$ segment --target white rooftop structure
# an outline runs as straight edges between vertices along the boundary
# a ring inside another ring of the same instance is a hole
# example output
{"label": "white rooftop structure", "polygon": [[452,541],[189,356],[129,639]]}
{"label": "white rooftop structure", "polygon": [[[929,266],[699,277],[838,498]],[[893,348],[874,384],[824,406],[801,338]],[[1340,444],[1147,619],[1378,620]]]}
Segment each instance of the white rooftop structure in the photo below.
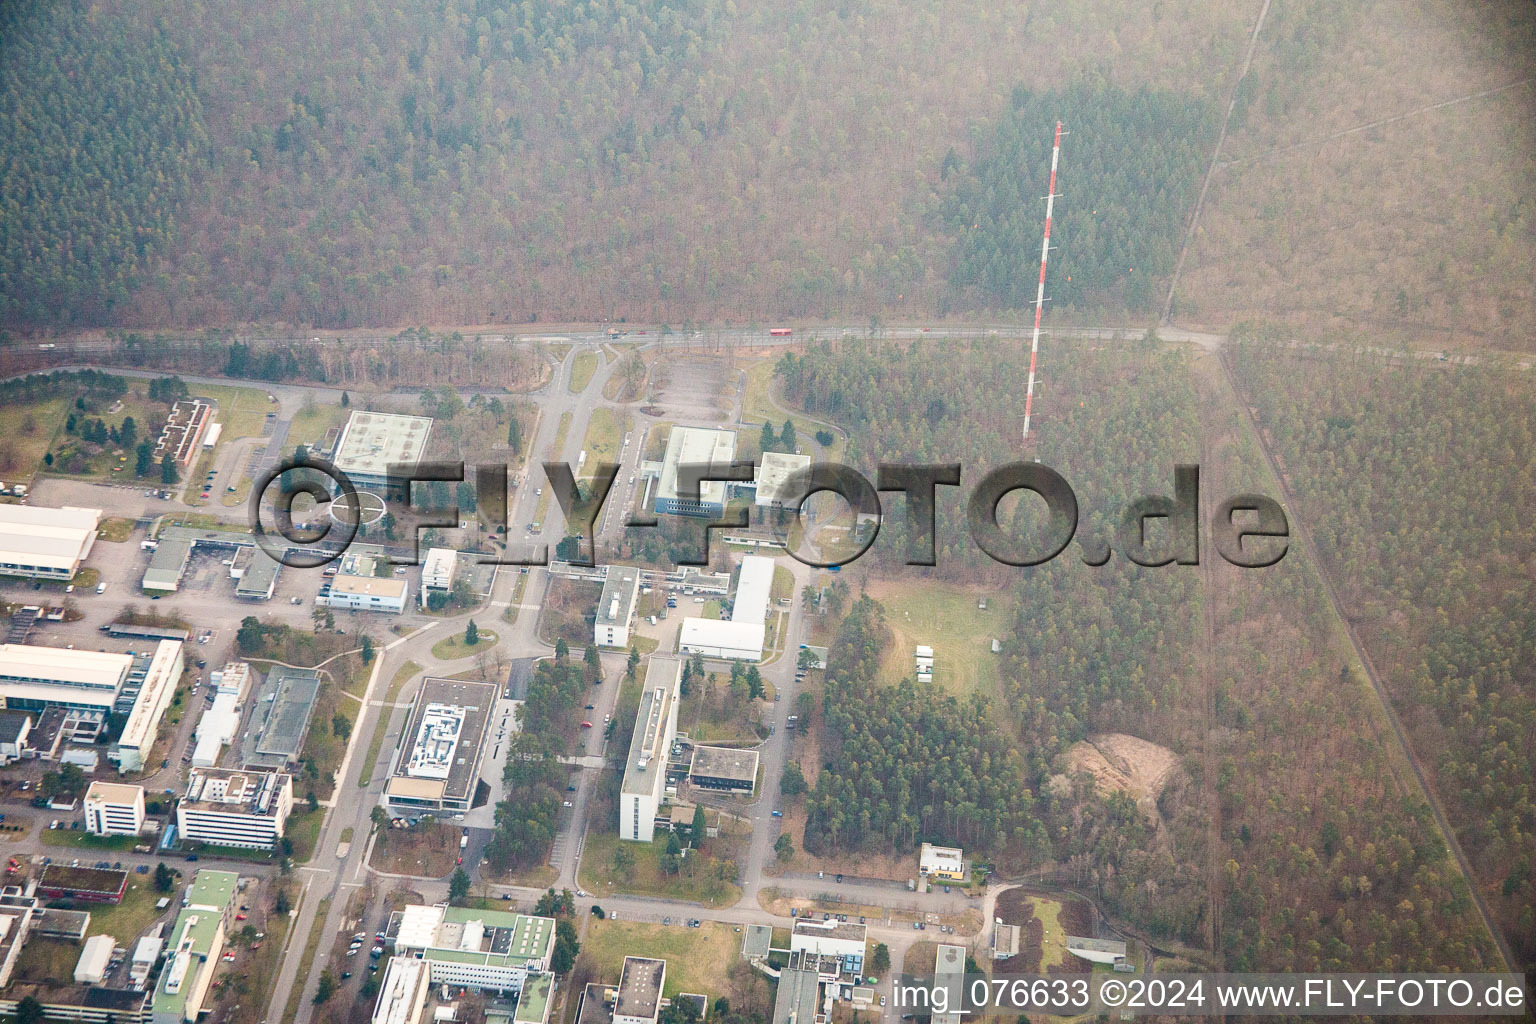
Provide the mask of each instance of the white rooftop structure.
{"label": "white rooftop structure", "polygon": [[451,705],[433,703],[426,706],[416,741],[410,755],[406,774],[413,777],[446,780],[451,772],[465,718],[464,708]]}
{"label": "white rooftop structure", "polygon": [[451,589],[452,580],[456,566],[457,552],[453,549],[434,547],[429,550],[423,564],[422,575],[422,590],[436,590],[445,592]]}
{"label": "white rooftop structure", "polygon": [[78,984],[98,984],[103,980],[115,946],[115,939],[108,935],[94,935],[86,940],[74,971],[74,981]]}
{"label": "white rooftop structure", "polygon": [[0,698],[7,707],[36,711],[49,704],[111,710],[133,664],[133,657],[125,654],[14,644],[0,645]]}
{"label": "white rooftop structure", "polygon": [[736,439],[734,431],[711,428],[674,426],[670,432],[659,481],[654,509],[661,514],[698,515],[718,515],[724,510],[727,484],[723,481],[701,482],[697,503],[692,496],[680,493],[678,467],[685,465],[699,465],[718,470],[727,468],[734,458]]}
{"label": "white rooftop structure", "polygon": [[432,418],[357,410],[353,411],[337,443],[334,465],[357,482],[374,485],[382,484],[394,465],[414,466],[424,457],[433,424]]}
{"label": "white rooftop structure", "polygon": [[709,658],[757,661],[762,659],[766,633],[764,624],[690,617],[684,620],[679,641],[679,650],[687,654],[697,653]]}
{"label": "white rooftop structure", "polygon": [[756,477],[755,503],[759,506],[774,506],[784,504],[787,497],[798,497],[787,493],[786,485],[793,475],[809,467],[812,462],[811,456],[776,452],[768,452],[761,455]]}
{"label": "white rooftop structure", "polygon": [[430,988],[430,964],[412,957],[396,956],[388,961],[379,991],[378,1000],[371,1019],[371,1024],[413,1024],[417,1020]]}
{"label": "white rooftop structure", "polygon": [[175,640],[163,640],[158,643],[145,675],[138,695],[120,736],[115,754],[120,772],[143,770],[145,759],[155,742],[162,717],[172,701],[184,669],[183,643]]}
{"label": "white rooftop structure", "polygon": [[732,612],[732,622],[764,624],[769,603],[775,570],[775,564],[772,558],[748,554],[742,560]]}
{"label": "white rooftop structure", "polygon": [[93,546],[102,514],[100,509],[66,506],[57,508],[38,506],[3,504],[0,508],[0,575],[63,579],[71,579]]}
{"label": "white rooftop structure", "polygon": [[216,764],[221,748],[231,743],[238,729],[240,715],[237,709],[238,696],[234,693],[220,692],[198,721],[195,732],[196,742],[193,757],[193,767],[208,768]]}

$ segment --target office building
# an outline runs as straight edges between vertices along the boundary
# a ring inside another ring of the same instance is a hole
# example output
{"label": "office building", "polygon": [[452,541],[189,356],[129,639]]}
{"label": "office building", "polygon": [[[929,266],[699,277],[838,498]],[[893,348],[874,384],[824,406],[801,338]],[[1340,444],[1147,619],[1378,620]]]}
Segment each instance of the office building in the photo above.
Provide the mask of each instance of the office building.
{"label": "office building", "polygon": [[360,489],[387,489],[390,485],[389,476],[393,470],[409,473],[425,456],[433,422],[431,418],[357,410],[352,412],[337,444],[333,464]]}
{"label": "office building", "polygon": [[104,715],[113,710],[135,660],[131,655],[15,644],[0,645],[0,705],[11,710],[40,711],[50,706],[99,712]]}
{"label": "office building", "polygon": [[379,577],[339,574],[322,585],[316,603],[327,607],[358,611],[371,611],[398,614],[403,613],[407,601],[409,588],[406,580],[398,577]]}
{"label": "office building", "polygon": [[929,843],[922,843],[920,850],[919,872],[925,877],[946,881],[962,881],[966,876],[963,859],[963,851],[958,848],[939,847]]}
{"label": "office building", "polygon": [[67,581],[73,578],[93,546],[102,514],[101,510],[71,506],[52,507],[0,504],[0,575]]}
{"label": "office building", "polygon": [[87,832],[97,836],[120,835],[137,836],[143,829],[145,817],[144,789],[140,786],[93,781],[88,788],[83,804]]}
{"label": "office building", "polygon": [[387,804],[399,810],[469,810],[477,784],[489,718],[500,692],[499,684],[430,677],[419,688],[385,793]]}
{"label": "office building", "polygon": [[45,865],[39,880],[37,894],[46,899],[65,899],[86,902],[119,903],[127,890],[128,874],[126,870],[66,866],[60,863]]}
{"label": "office building", "polygon": [[655,1024],[659,1017],[666,973],[666,960],[634,956],[626,956],[624,962],[613,1008],[612,1024]]}
{"label": "office building", "polygon": [[755,503],[758,507],[777,508],[797,505],[803,486],[791,488],[790,483],[796,480],[796,475],[808,469],[812,463],[811,456],[771,452],[761,454],[756,474]]}
{"label": "office building", "polygon": [[772,1016],[772,1024],[821,1024],[826,1018],[821,1014],[822,998],[822,985],[819,971],[794,967],[789,967],[780,971]]}
{"label": "office building", "polygon": [[457,560],[457,552],[447,548],[436,547],[429,549],[423,564],[421,580],[421,602],[424,607],[432,593],[437,593],[447,596],[451,591]]}
{"label": "office building", "polygon": [[273,665],[258,692],[242,748],[241,763],[248,769],[286,771],[298,766],[320,689],[320,676],[317,670]]}
{"label": "office building", "polygon": [[648,664],[622,783],[619,826],[621,839],[650,843],[654,836],[656,819],[665,793],[668,758],[676,735],[683,661],[677,657],[653,656]]}
{"label": "office building", "polygon": [[628,647],[631,625],[638,599],[640,584],[640,571],[634,567],[613,565],[608,567],[594,622],[594,643],[601,647]]}
{"label": "office building", "polygon": [[741,563],[730,621],[695,617],[685,618],[679,639],[679,648],[683,653],[728,660],[761,661],[766,637],[766,622],[775,570],[774,559],[761,556],[745,556]]}
{"label": "office building", "polygon": [[460,985],[485,991],[520,992],[528,975],[547,972],[554,943],[555,921],[549,918],[498,911],[432,906],[410,905],[392,915],[389,929],[398,955],[415,957],[430,964],[430,981],[434,984]]}
{"label": "office building", "polygon": [[659,514],[711,518],[720,518],[724,512],[727,496],[727,483],[723,481],[705,481],[700,483],[698,495],[682,492],[679,470],[681,466],[705,466],[717,472],[728,469],[735,456],[735,435],[733,431],[708,428],[674,426],[670,433],[660,475],[653,511]]}
{"label": "office building", "polygon": [[749,795],[754,791],[760,754],[755,750],[699,745],[694,747],[689,772],[689,781],[694,785],[709,789]]}
{"label": "office building", "polygon": [[186,794],[177,806],[177,828],[184,842],[202,842],[212,845],[259,849],[270,849],[283,835],[286,820],[292,809],[293,792],[292,777],[281,773],[236,771],[210,768],[192,768]]}
{"label": "office building", "polygon": [[212,420],[213,410],[211,405],[199,399],[183,399],[174,404],[157,440],[153,453],[153,458],[156,465],[161,463],[165,455],[169,454],[177,466],[183,469],[190,467],[197,455],[201,453],[204,434]]}
{"label": "office building", "polygon": [[843,922],[833,919],[819,921],[800,918],[794,921],[790,938],[790,953],[806,953],[819,957],[862,962],[865,955],[867,936],[867,926],[856,922]]}
{"label": "office building", "polygon": [[215,695],[213,702],[198,720],[194,733],[196,739],[191,760],[193,768],[214,768],[219,761],[223,747],[232,743],[238,729],[240,720],[240,704],[235,694],[220,692]]}
{"label": "office building", "polygon": [[138,682],[138,692],[117,743],[109,755],[117,764],[120,773],[143,771],[153,749],[161,722],[172,701],[185,669],[183,643],[175,640],[161,640],[139,679],[136,668],[130,676]]}
{"label": "office building", "polygon": [[931,1016],[931,1024],[960,1024],[963,1018],[960,1009],[964,1003],[965,947],[949,944],[941,944],[937,951],[934,982],[936,991],[942,989],[947,993],[945,1005],[950,1008],[944,1013],[935,1012]]}
{"label": "office building", "polygon": [[238,887],[238,875],[233,872],[200,870],[189,888],[171,931],[167,947],[167,960],[154,989],[152,1000],[152,1024],[193,1024],[206,1009],[207,998],[215,971],[226,942],[226,930],[231,922],[230,910]]}

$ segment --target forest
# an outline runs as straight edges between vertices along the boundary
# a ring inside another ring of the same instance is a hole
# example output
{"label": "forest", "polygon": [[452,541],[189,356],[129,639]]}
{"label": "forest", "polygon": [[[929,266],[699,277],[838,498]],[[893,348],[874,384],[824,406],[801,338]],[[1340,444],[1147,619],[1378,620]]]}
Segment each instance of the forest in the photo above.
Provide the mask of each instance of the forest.
{"label": "forest", "polygon": [[1056,306],[1116,307],[1145,312],[1162,301],[1215,132],[1213,108],[1187,95],[1166,91],[1126,91],[1099,77],[1084,77],[1063,90],[1036,92],[1021,85],[1014,90],[1008,109],[976,146],[977,156],[969,165],[952,151],[946,157],[940,176],[951,184],[942,209],[956,238],[950,282],[959,289],[973,289],[974,301],[956,303],[961,308],[1023,308],[1034,301],[1055,120],[1067,124],[1070,164],[1059,172],[1051,242],[1061,252],[1051,263],[1049,294]]}
{"label": "forest", "polygon": [[1347,347],[1335,353],[1280,347],[1261,331],[1234,347],[1232,359],[1241,383],[1284,464],[1327,567],[1386,686],[1516,952],[1528,964],[1536,954],[1536,681],[1536,587],[1531,574],[1536,552],[1528,514],[1536,500],[1536,409],[1530,381],[1501,364],[1479,367],[1402,364],[1378,352]]}
{"label": "forest", "polygon": [[[1023,782],[1048,843],[1041,855],[1061,883],[1089,887],[1111,912],[1135,927],[1204,947],[1231,969],[1364,969],[1389,964],[1489,964],[1493,951],[1426,807],[1415,796],[1335,631],[1314,566],[1294,551],[1270,570],[1253,571],[1227,566],[1136,568],[1117,555],[1102,568],[1083,565],[1075,547],[1045,566],[1009,571],[976,554],[961,531],[959,501],[940,492],[938,566],[928,571],[901,566],[902,516],[889,517],[873,550],[842,574],[853,585],[898,578],[904,587],[972,587],[1009,593],[1015,613],[984,715],[1018,750]],[[1171,494],[1174,463],[1197,462],[1206,493],[1277,492],[1234,398],[1210,363],[1149,337],[1138,344],[1057,339],[1048,354],[1029,448],[1019,447],[1023,361],[999,357],[1014,341],[903,345],[850,341],[780,358],[777,377],[788,400],[847,429],[853,461],[864,467],[885,458],[957,461],[980,472],[1022,451],[1063,472],[1079,495],[1082,533],[1104,538],[1131,494]],[[1082,742],[1101,733],[1126,734],[1169,748],[1179,767],[1152,805],[1097,785],[1075,767]],[[814,786],[845,801],[888,796],[864,763],[879,761],[857,744],[845,755],[833,745]],[[868,642],[862,627],[836,644],[827,687],[859,685],[841,680]],[[866,728],[855,708],[829,736],[859,740]],[[878,798],[870,809],[872,823],[887,821]]]}

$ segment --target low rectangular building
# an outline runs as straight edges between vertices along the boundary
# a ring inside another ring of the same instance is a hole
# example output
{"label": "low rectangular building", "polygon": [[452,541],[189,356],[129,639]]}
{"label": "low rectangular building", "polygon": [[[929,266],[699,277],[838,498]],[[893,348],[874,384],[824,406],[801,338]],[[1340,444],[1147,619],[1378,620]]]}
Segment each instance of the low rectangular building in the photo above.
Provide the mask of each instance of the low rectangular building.
{"label": "low rectangular building", "polygon": [[155,651],[139,685],[139,691],[116,745],[108,756],[117,763],[119,773],[143,771],[158,737],[158,728],[172,701],[185,669],[184,645],[178,640],[161,640],[156,645]]}
{"label": "low rectangular building", "polygon": [[1067,951],[1081,958],[1095,963],[1114,964],[1124,961],[1127,955],[1127,946],[1125,942],[1116,940],[1106,940],[1083,937],[1066,936],[1065,943]]}
{"label": "low rectangular building", "polygon": [[56,864],[46,865],[39,879],[37,894],[46,899],[64,899],[88,902],[118,903],[126,891],[129,872],[124,870],[72,867]]}
{"label": "low rectangular building", "polygon": [[408,597],[408,585],[406,580],[396,577],[370,577],[339,574],[322,585],[315,603],[328,607],[357,611],[371,611],[399,614],[404,611]]}
{"label": "low rectangular building", "polygon": [[734,459],[736,438],[733,431],[710,428],[674,426],[670,433],[657,488],[654,510],[657,514],[710,518],[720,518],[724,513],[728,485],[723,481],[701,482],[698,495],[682,492],[679,470],[684,466],[707,466],[716,471],[727,469]]}
{"label": "low rectangular building", "polygon": [[136,836],[142,832],[145,820],[144,789],[140,786],[93,781],[87,791],[84,801],[86,831],[97,836],[120,835]]}
{"label": "low rectangular building", "polygon": [[421,603],[425,604],[430,593],[434,592],[446,595],[451,591],[457,560],[457,552],[453,549],[434,547],[429,550],[423,563],[421,582]]}
{"label": "low rectangular building", "polygon": [[594,643],[599,646],[614,647],[628,647],[630,630],[638,599],[640,583],[640,571],[634,567],[613,565],[609,566],[597,608],[594,624]]}
{"label": "low rectangular building", "polygon": [[965,948],[959,945],[941,944],[937,950],[934,982],[935,990],[943,989],[947,994],[948,1012],[931,1014],[931,1024],[961,1024],[964,992]]}
{"label": "low rectangular building", "polygon": [[73,578],[93,547],[102,514],[101,510],[74,506],[50,507],[8,504],[0,504],[0,575],[67,581]]}
{"label": "low rectangular building", "polygon": [[694,747],[689,773],[689,780],[692,784],[705,788],[749,795],[754,791],[760,754],[755,750],[701,745]]}
{"label": "low rectangular building", "polygon": [[200,452],[204,433],[212,420],[213,410],[211,405],[199,399],[183,399],[174,404],[157,440],[153,453],[157,465],[168,453],[178,467],[187,468]]}
{"label": "low rectangular building", "polygon": [[53,985],[16,983],[0,994],[0,1016],[15,1017],[20,1003],[29,996],[41,1005],[43,1020],[77,1022],[81,1024],[152,1024],[149,994],[138,990],[109,988],[90,985],[57,986]]}
{"label": "low rectangular building", "polygon": [[613,1009],[613,1024],[655,1024],[659,1017],[666,975],[666,960],[635,956],[625,956]]}
{"label": "low rectangular building", "polygon": [[621,788],[620,838],[631,841],[650,842],[654,837],[655,823],[665,791],[668,758],[676,733],[683,660],[669,656],[652,656],[647,667]]}
{"label": "low rectangular building", "polygon": [[766,627],[760,623],[740,622],[692,617],[684,619],[679,639],[679,650],[686,654],[698,654],[704,657],[725,660],[761,661],[766,637]]}
{"label": "low rectangular building", "polygon": [[212,845],[269,850],[283,836],[286,819],[292,810],[293,790],[292,777],[281,773],[234,771],[210,768],[195,768],[191,771],[186,793],[177,807],[177,828],[184,842],[202,842]]}
{"label": "low rectangular building", "polygon": [[390,779],[385,788],[386,802],[397,809],[469,810],[478,783],[487,726],[501,687],[495,683],[428,677],[419,688]]}
{"label": "low rectangular building", "polygon": [[843,922],[833,919],[818,921],[799,918],[792,924],[790,953],[808,953],[817,956],[862,962],[865,956],[868,926],[854,922]]}
{"label": "low rectangular building", "polygon": [[320,676],[317,670],[273,666],[260,690],[251,722],[254,741],[244,741],[242,758],[244,765],[253,769],[282,771],[297,766],[307,735],[320,686]]}
{"label": "low rectangular building", "polygon": [[922,843],[920,850],[919,873],[930,878],[953,881],[962,881],[966,876],[963,859],[963,851],[958,848],[939,847],[929,843]]}
{"label": "low rectangular building", "polygon": [[416,957],[430,965],[430,979],[433,984],[463,985],[485,991],[520,992],[529,975],[547,972],[554,944],[555,920],[501,911],[432,906],[411,905],[391,916],[390,929],[398,955]]}
{"label": "low rectangular building", "polygon": [[50,706],[96,711],[104,714],[111,713],[133,665],[134,657],[125,654],[14,644],[0,645],[0,706],[14,710],[41,711]]}
{"label": "low rectangular building", "polygon": [[73,979],[76,984],[99,984],[103,981],[117,941],[111,935],[96,935],[91,937],[84,943],[73,973]]}
{"label": "low rectangular building", "polygon": [[812,460],[810,456],[775,452],[761,454],[756,474],[755,503],[758,507],[776,508],[795,503],[801,489],[788,486],[802,472],[811,466]]}
{"label": "low rectangular building", "polygon": [[786,968],[780,972],[772,1017],[772,1024],[819,1024],[825,1019],[821,1012],[821,978],[818,971],[795,968]]}
{"label": "low rectangular building", "polygon": [[414,1024],[419,1019],[431,987],[429,964],[413,957],[397,956],[390,958],[385,966],[377,1000],[371,1018],[371,1024]]}

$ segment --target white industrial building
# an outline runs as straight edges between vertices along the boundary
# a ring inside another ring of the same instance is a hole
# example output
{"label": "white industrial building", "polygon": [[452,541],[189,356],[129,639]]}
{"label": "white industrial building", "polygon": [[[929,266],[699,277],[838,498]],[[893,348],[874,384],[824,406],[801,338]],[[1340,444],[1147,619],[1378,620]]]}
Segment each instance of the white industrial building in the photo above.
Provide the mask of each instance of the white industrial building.
{"label": "white industrial building", "polygon": [[648,664],[621,788],[619,832],[621,839],[648,843],[654,838],[655,824],[665,792],[668,759],[676,734],[683,660],[677,657],[653,656]]}
{"label": "white industrial building", "polygon": [[792,494],[787,485],[794,475],[810,467],[813,458],[805,455],[771,452],[761,454],[756,473],[755,504],[760,507],[783,508],[786,498],[799,498],[798,487]]}
{"label": "white industrial building", "polygon": [[335,467],[348,476],[356,487],[382,489],[389,487],[389,475],[393,467],[402,467],[408,473],[425,455],[434,420],[426,417],[353,410],[337,443],[333,460]]}
{"label": "white industrial building", "polygon": [[500,911],[434,906],[410,905],[392,915],[388,934],[393,934],[396,952],[401,956],[413,957],[429,965],[430,983],[472,987],[483,991],[520,992],[530,974],[547,972],[554,944],[555,923],[554,919]]}
{"label": "white industrial building", "polygon": [[736,438],[733,431],[710,428],[674,426],[670,432],[660,474],[653,510],[658,514],[713,518],[723,515],[727,498],[727,485],[725,481],[701,481],[697,501],[692,494],[680,494],[679,467],[686,465],[708,466],[715,470],[725,470],[734,459]]}
{"label": "white industrial building", "polygon": [[55,508],[36,506],[0,504],[0,575],[68,581],[73,578],[93,546],[102,514],[102,510],[70,506]]}
{"label": "white industrial building", "polygon": [[750,554],[742,559],[730,621],[690,616],[684,620],[679,640],[679,648],[683,653],[721,659],[761,661],[766,638],[766,622],[775,568],[774,559]]}
{"label": "white industrial building", "polygon": [[31,715],[21,711],[0,711],[0,767],[6,766],[20,759],[28,746],[33,720]]}
{"label": "white industrial building", "polygon": [[250,666],[244,662],[229,662],[222,668],[211,672],[209,678],[210,684],[218,695],[229,694],[233,695],[237,702],[243,702],[251,682]]}
{"label": "white industrial building", "polygon": [[109,935],[94,935],[86,940],[74,970],[73,977],[76,984],[98,985],[103,981],[115,947],[115,939]]}
{"label": "white industrial building", "polygon": [[457,562],[457,552],[453,549],[434,547],[429,550],[424,561],[422,571],[420,601],[424,607],[431,593],[440,593],[446,596],[451,590]]}
{"label": "white industrial building", "polygon": [[145,818],[144,790],[141,786],[93,781],[88,789],[83,802],[86,831],[96,836],[121,835],[138,835],[143,829]]}
{"label": "white industrial building", "polygon": [[134,663],[132,655],[14,644],[0,645],[0,705],[8,709],[40,711],[50,705],[98,711],[103,714],[110,713]]}
{"label": "white industrial building", "polygon": [[146,670],[137,696],[116,745],[109,756],[117,765],[120,773],[143,771],[158,736],[158,727],[171,703],[185,668],[183,643],[175,640],[162,640],[158,644]]}
{"label": "white industrial building", "polygon": [[409,587],[405,580],[397,577],[356,576],[341,574],[329,580],[315,600],[317,604],[346,610],[384,612],[398,614],[404,611],[408,596]]}
{"label": "white industrial building", "polygon": [[640,571],[633,567],[613,565],[608,568],[594,622],[594,642],[597,646],[616,647],[628,647],[631,624],[638,600],[640,581]]}
{"label": "white industrial building", "polygon": [[223,747],[232,743],[238,730],[240,718],[239,699],[235,693],[219,692],[211,705],[198,720],[195,730],[196,739],[191,762],[194,768],[212,768],[217,764]]}
{"label": "white industrial building", "polygon": [[177,807],[177,826],[183,840],[209,843],[213,845],[263,849],[270,848],[283,836],[286,819],[292,808],[293,778],[287,774],[195,768],[191,771],[186,793]]}
{"label": "white industrial building", "polygon": [[821,921],[799,918],[794,921],[790,939],[790,953],[805,953],[844,960],[851,958],[862,961],[865,956],[867,937],[867,926],[856,922],[843,922],[834,918]]}
{"label": "white industrial building", "polygon": [[917,681],[922,682],[928,682],[932,680],[934,653],[932,647],[925,645],[917,645],[915,649],[914,662]]}
{"label": "white industrial building", "polygon": [[377,1001],[371,1019],[371,1024],[415,1024],[425,1003],[431,987],[429,963],[412,957],[396,956],[389,959],[384,970]]}

